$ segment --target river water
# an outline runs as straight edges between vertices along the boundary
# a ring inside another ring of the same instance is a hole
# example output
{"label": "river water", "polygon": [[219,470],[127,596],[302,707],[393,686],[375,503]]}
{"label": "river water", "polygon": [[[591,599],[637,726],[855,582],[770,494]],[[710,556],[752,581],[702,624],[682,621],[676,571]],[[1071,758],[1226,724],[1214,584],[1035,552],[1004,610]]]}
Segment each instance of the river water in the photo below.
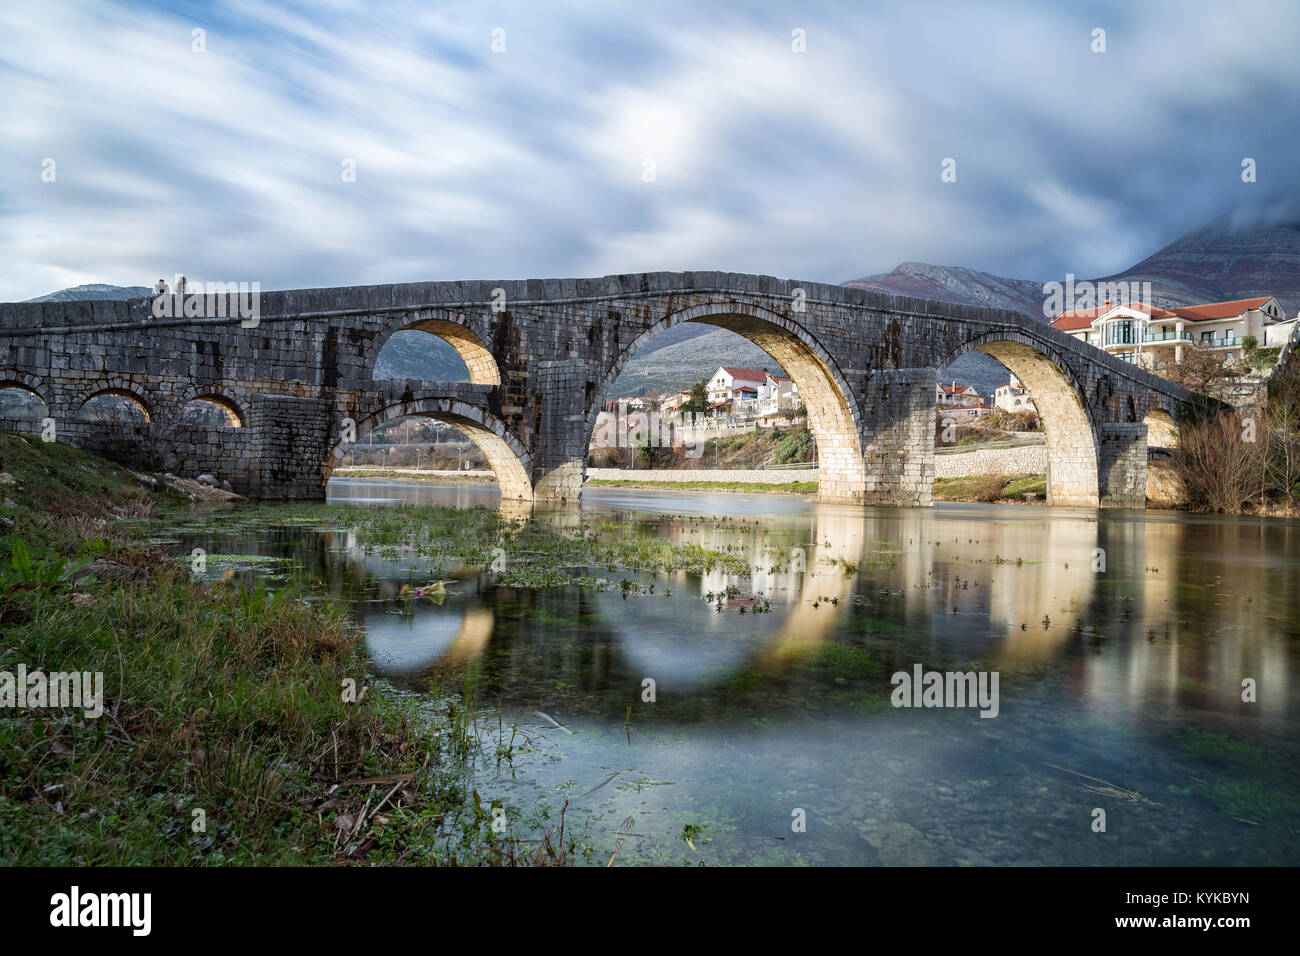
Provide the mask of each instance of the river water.
{"label": "river water", "polygon": [[[536,518],[598,533],[648,535],[747,555],[750,574],[601,572],[636,587],[503,587],[481,567],[458,575],[445,600],[397,607],[395,591],[430,579],[428,563],[399,549],[366,553],[346,534],[278,524],[274,507],[254,530],[185,532],[169,543],[181,554],[199,545],[215,555],[263,555],[325,580],[362,626],[375,675],[415,696],[471,687],[488,731],[516,744],[507,760],[482,760],[473,787],[524,821],[535,807],[569,804],[565,821],[582,835],[585,862],[693,864],[1218,865],[1300,863],[1300,673],[1300,522],[1153,512],[1103,512],[1028,506],[945,504],[911,510],[822,505],[797,497],[587,488],[581,507]],[[334,480],[329,502],[369,507],[393,503],[495,508],[495,486]],[[893,674],[927,671],[997,674],[996,707],[894,707]]]}

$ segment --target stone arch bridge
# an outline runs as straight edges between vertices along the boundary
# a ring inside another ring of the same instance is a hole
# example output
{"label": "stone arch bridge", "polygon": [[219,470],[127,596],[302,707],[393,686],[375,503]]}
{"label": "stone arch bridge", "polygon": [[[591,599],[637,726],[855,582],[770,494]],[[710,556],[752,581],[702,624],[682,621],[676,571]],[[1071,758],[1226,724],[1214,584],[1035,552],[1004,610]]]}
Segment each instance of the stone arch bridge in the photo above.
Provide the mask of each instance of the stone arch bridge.
{"label": "stone arch bridge", "polygon": [[[1055,505],[1144,507],[1148,420],[1166,428],[1192,393],[1018,313],[754,275],[698,272],[631,274],[589,279],[443,282],[262,292],[256,319],[240,317],[235,294],[172,300],[171,318],[154,318],[150,300],[0,304],[0,386],[23,388],[42,399],[59,438],[142,466],[227,477],[237,491],[267,499],[320,498],[354,424],[357,435],[389,418],[419,413],[455,425],[481,448],[498,476],[504,499],[577,499],[583,480],[587,451],[606,392],[631,356],[658,334],[683,322],[703,323],[740,333],[761,347],[794,379],[819,450],[821,500],[927,507],[934,474],[936,372],[970,349],[981,350],[1001,362],[1026,385],[1044,421],[1050,466],[1049,501]],[[406,328],[425,330],[455,346],[471,374],[469,383],[374,380],[374,364],[388,337]],[[111,428],[78,415],[84,403],[103,393],[129,398],[145,412],[142,425]],[[229,426],[205,427],[182,422],[181,408],[200,397],[226,410]]]}

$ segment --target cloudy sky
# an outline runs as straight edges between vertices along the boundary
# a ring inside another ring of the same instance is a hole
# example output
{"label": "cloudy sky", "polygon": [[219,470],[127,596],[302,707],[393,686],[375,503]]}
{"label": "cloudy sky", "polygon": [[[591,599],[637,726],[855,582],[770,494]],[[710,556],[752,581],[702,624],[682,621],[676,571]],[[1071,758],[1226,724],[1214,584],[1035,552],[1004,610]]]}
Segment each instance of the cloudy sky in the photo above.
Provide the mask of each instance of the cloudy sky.
{"label": "cloudy sky", "polygon": [[[1028,279],[1103,274],[1126,267],[1188,230],[1235,209],[1295,219],[1300,166],[1300,5],[1291,2],[1131,4],[772,2],[553,2],[300,0],[185,3],[0,0],[0,300],[23,299],[84,282],[148,285],[160,275],[262,283],[263,289],[437,279],[569,276],[652,270],[720,269],[841,282],[913,260],[957,264]],[[1257,161],[1257,183],[1242,183],[1242,158]],[[946,158],[955,160],[956,182],[940,181]],[[1105,30],[1105,52],[1094,52],[1094,29]]]}

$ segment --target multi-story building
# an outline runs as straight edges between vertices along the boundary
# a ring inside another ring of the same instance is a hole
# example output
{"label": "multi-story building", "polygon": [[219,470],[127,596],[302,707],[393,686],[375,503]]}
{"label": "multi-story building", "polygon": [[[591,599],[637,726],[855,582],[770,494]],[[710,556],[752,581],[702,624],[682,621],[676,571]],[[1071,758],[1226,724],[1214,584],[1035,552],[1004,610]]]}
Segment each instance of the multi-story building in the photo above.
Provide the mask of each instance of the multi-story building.
{"label": "multi-story building", "polygon": [[725,366],[719,367],[707,384],[709,399],[711,404],[736,400],[744,400],[744,394],[749,393],[749,398],[755,398],[760,387],[766,384],[768,376],[767,371]]}
{"label": "multi-story building", "polygon": [[1009,381],[999,385],[995,388],[994,399],[994,405],[998,408],[1010,413],[1025,412],[1036,412],[1036,407],[1032,399],[1015,376],[1011,376]]}
{"label": "multi-story building", "polygon": [[1156,369],[1171,363],[1181,363],[1189,349],[1211,352],[1225,362],[1241,359],[1245,338],[1252,337],[1260,348],[1283,344],[1297,320],[1286,321],[1285,313],[1274,296],[1252,298],[1190,306],[1169,310],[1143,303],[1112,305],[1109,301],[1097,308],[1065,312],[1052,321],[1052,326],[1127,361]]}
{"label": "multi-story building", "polygon": [[796,386],[790,378],[768,374],[765,384],[760,388],[757,396],[755,412],[756,417],[767,419],[792,418],[803,403]]}
{"label": "multi-story building", "polygon": [[660,398],[659,407],[660,412],[664,414],[674,414],[679,411],[682,406],[690,401],[690,392],[677,392],[675,393],[666,393]]}
{"label": "multi-story building", "polygon": [[936,404],[945,407],[965,406],[969,407],[983,404],[983,398],[974,387],[967,385],[960,386],[954,381],[948,386],[936,383]]}

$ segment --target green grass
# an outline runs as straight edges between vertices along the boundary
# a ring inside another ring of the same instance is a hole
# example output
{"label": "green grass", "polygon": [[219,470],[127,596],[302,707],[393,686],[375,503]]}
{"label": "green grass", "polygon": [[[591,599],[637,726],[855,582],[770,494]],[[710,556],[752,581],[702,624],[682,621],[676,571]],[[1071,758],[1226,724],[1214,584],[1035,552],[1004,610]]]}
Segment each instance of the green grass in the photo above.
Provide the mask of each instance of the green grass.
{"label": "green grass", "polygon": [[865,650],[849,645],[834,643],[825,643],[816,645],[816,649],[804,662],[818,668],[824,668],[831,678],[856,679],[880,676],[883,670],[882,665],[871,657]]}
{"label": "green grass", "polygon": [[[951,478],[935,478],[932,494],[936,500],[965,501],[999,500],[1004,501],[1023,501],[1026,494],[1036,494],[1039,500],[1044,500],[1046,495],[1046,475],[1022,475],[1018,476],[967,476]],[[990,486],[997,481],[1002,481],[1002,486],[995,499],[989,498]]]}
{"label": "green grass", "polygon": [[[337,862],[551,864],[571,861],[573,848],[550,838],[557,821],[545,805],[520,809],[507,833],[495,834],[489,825],[491,798],[472,789],[468,773],[483,747],[470,684],[456,697],[409,698],[369,679],[360,636],[341,607],[308,590],[289,588],[276,592],[191,579],[186,566],[142,545],[146,518],[182,505],[176,495],[151,489],[124,470],[69,448],[0,435],[5,474],[0,506],[15,525],[0,541],[0,669],[102,672],[105,696],[103,717],[86,719],[79,710],[8,708],[0,712],[0,862],[13,865],[327,864]],[[98,556],[133,568],[134,580],[122,583],[96,582],[81,569]],[[249,509],[189,521],[248,521]],[[372,534],[382,537],[392,516],[376,514]],[[357,702],[344,699],[347,681],[367,691]],[[172,526],[185,516],[166,511]],[[382,815],[373,811],[388,794]]]}
{"label": "green grass", "polygon": [[1269,348],[1257,348],[1249,352],[1244,356],[1247,366],[1252,369],[1259,370],[1270,368],[1275,365],[1280,355],[1281,347],[1271,347]]}
{"label": "green grass", "polygon": [[1261,761],[1261,757],[1255,747],[1246,742],[1231,738],[1224,734],[1203,731],[1193,728],[1188,728],[1176,734],[1174,739],[1177,746],[1187,752],[1210,760]]}
{"label": "green grass", "polygon": [[1203,794],[1217,809],[1239,820],[1293,833],[1300,832],[1300,801],[1276,788],[1258,780],[1236,780],[1209,782],[1197,780],[1193,789]]}

